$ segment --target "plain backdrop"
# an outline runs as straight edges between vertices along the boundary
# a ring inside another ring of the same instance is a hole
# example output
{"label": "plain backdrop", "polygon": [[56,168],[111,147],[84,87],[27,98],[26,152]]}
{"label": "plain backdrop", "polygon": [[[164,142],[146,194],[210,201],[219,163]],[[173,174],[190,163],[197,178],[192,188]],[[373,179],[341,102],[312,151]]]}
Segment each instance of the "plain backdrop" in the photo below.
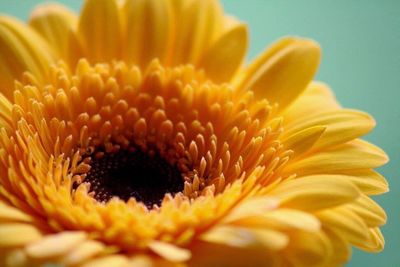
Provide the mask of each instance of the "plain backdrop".
{"label": "plain backdrop", "polygon": [[[390,267],[400,266],[400,179],[399,175],[400,152],[400,41],[400,0],[366,0],[362,1],[352,0],[327,1],[295,0],[226,0],[222,2],[227,12],[247,22],[251,32],[251,40],[248,58],[251,59],[264,50],[267,45],[282,36],[294,35],[312,38],[321,44],[323,51],[323,60],[316,78],[329,84],[344,107],[361,109],[373,115],[377,121],[377,128],[365,138],[381,147],[389,154],[390,163],[380,169],[390,183],[390,193],[375,198],[388,213],[388,224],[382,228],[386,239],[386,249],[380,254],[369,254],[355,250],[351,262],[346,266],[353,267],[373,267],[377,266]],[[0,0],[0,13],[14,15],[25,21],[31,9],[43,1],[29,0]],[[82,1],[73,0],[67,1],[59,1],[78,11]]]}

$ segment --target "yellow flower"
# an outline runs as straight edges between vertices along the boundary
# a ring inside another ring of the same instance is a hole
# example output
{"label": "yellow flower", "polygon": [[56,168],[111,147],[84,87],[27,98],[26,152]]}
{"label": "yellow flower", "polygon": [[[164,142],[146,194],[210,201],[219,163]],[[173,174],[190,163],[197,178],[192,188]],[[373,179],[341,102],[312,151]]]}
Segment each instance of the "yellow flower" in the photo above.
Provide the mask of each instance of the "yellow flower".
{"label": "yellow flower", "polygon": [[349,260],[351,245],[373,253],[383,248],[384,240],[379,228],[386,220],[385,212],[368,196],[385,193],[389,189],[384,178],[373,169],[387,163],[387,157],[382,150],[358,138],[371,131],[376,123],[367,113],[340,107],[327,85],[312,81],[320,60],[320,48],[314,41],[298,38],[284,38],[273,45],[248,65],[243,65],[248,39],[246,25],[224,14],[216,0],[87,0],[79,16],[57,4],[40,6],[32,14],[28,26],[10,17],[0,17],[0,143],[0,266],[40,266],[47,263],[56,263],[67,266],[340,266]]}

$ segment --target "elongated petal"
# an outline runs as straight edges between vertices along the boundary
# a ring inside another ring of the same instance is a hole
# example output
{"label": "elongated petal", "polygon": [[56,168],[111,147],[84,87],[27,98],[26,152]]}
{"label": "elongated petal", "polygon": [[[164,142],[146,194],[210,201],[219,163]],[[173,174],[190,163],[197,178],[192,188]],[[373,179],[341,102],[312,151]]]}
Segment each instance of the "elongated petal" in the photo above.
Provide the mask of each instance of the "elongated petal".
{"label": "elongated petal", "polygon": [[120,17],[118,7],[115,0],[87,0],[84,5],[81,14],[79,22],[78,30],[83,42],[83,46],[84,52],[91,63],[109,61],[115,59],[119,59],[121,54],[121,30],[122,32]]}
{"label": "elongated petal", "polygon": [[313,267],[323,266],[323,264],[330,255],[334,253],[333,248],[324,232],[321,231],[316,233],[302,232],[297,232],[292,235],[291,242],[291,246],[288,250],[288,254],[286,257],[291,264],[290,266],[301,267],[306,267],[315,266]]}
{"label": "elongated petal", "polygon": [[40,82],[47,76],[49,67],[53,61],[52,51],[48,45],[38,34],[28,27],[15,19],[7,17],[0,17],[0,91],[9,98],[11,98],[14,87],[14,81],[17,79],[21,79],[22,75],[25,71],[28,71],[35,75],[35,76]]}
{"label": "elongated petal", "polygon": [[278,199],[269,197],[259,197],[257,198],[247,199],[234,208],[224,220],[224,222],[231,222],[237,220],[249,217],[261,215],[265,213],[278,207]]}
{"label": "elongated petal", "polygon": [[268,267],[275,266],[274,264],[277,259],[274,251],[264,249],[266,248],[261,246],[239,247],[235,247],[227,245],[207,242],[200,240],[193,245],[193,258],[189,261],[188,266],[193,267],[216,266],[243,267],[247,266]]}
{"label": "elongated petal", "polygon": [[356,244],[360,244],[368,240],[368,228],[364,221],[357,215],[353,212],[347,208],[343,207],[337,207],[337,208],[325,210],[320,212],[316,215],[322,222],[325,227],[328,227],[333,230],[340,233],[347,241]]}
{"label": "elongated petal", "polygon": [[315,116],[304,119],[304,121],[285,126],[285,135],[293,134],[304,129],[317,126],[326,126],[326,130],[319,141],[315,144],[314,149],[316,150],[344,143],[366,134],[373,129],[375,125],[375,120],[368,114],[360,111],[343,109],[341,110],[334,110],[321,114],[316,114]]}
{"label": "elongated petal", "polygon": [[70,252],[65,255],[61,261],[67,265],[76,265],[85,261],[96,255],[100,254],[101,252],[105,250],[105,246],[101,243],[96,241],[89,240],[82,243],[75,248]]}
{"label": "elongated petal", "polygon": [[333,179],[329,177],[321,175],[316,175],[314,176],[309,176],[291,180],[282,183],[268,193],[281,199],[281,205],[287,207],[313,211],[332,207],[349,202],[357,198],[360,194],[357,188],[352,183],[342,179]]}
{"label": "elongated petal", "polygon": [[86,264],[80,265],[83,267],[108,267],[112,266],[113,267],[123,267],[130,266],[129,263],[128,259],[124,256],[120,255],[108,255],[110,256],[105,256],[96,258],[85,263]]}
{"label": "elongated petal", "polygon": [[17,246],[21,246],[40,239],[41,238],[41,234],[38,229],[31,225],[19,223],[2,223],[0,226],[0,248],[12,247]]}
{"label": "elongated petal", "polygon": [[17,209],[5,204],[0,202],[0,221],[18,221],[29,222],[33,219],[30,216]]}
{"label": "elongated petal", "polygon": [[287,236],[281,232],[267,229],[254,229],[237,227],[229,226],[218,226],[202,236],[202,240],[213,243],[222,244],[229,246],[238,247],[244,247],[253,246],[257,245],[265,247],[266,249],[277,250],[283,249],[287,245],[289,240]]}
{"label": "elongated petal", "polygon": [[283,139],[281,143],[285,144],[287,150],[288,149],[292,150],[295,152],[295,156],[299,156],[307,151],[319,140],[326,129],[326,127],[324,126],[313,126],[297,132],[286,138],[288,139]]}
{"label": "elongated petal", "polygon": [[223,34],[217,40],[207,51],[200,62],[199,67],[204,69],[210,78],[217,82],[228,82],[238,69],[243,62],[248,46],[248,33],[246,25],[238,22],[231,18],[227,18],[229,21]]}
{"label": "elongated petal", "polygon": [[279,41],[271,47],[260,56],[248,67],[244,77],[237,86],[239,90],[250,89],[254,91],[257,98],[265,98],[273,103],[278,103],[282,111],[290,104],[305,90],[307,85],[310,83],[316,72],[320,61],[320,48],[315,42],[306,39],[290,38],[286,38]]}
{"label": "elongated petal", "polygon": [[364,141],[359,140],[355,140],[351,142],[334,148],[330,150],[326,150],[309,156],[290,165],[285,171],[288,173],[296,173],[299,175],[322,174],[330,174],[348,170],[376,168],[386,163],[388,159],[385,153],[377,147]]}
{"label": "elongated petal", "polygon": [[71,64],[76,64],[77,60],[81,53],[81,49],[79,40],[76,34],[76,28],[78,23],[78,19],[74,12],[59,4],[52,3],[38,6],[32,13],[29,21],[29,25],[42,35],[53,48],[61,58]]}
{"label": "elongated petal", "polygon": [[324,232],[327,236],[329,239],[332,246],[334,252],[331,256],[331,260],[333,264],[335,264],[335,263],[340,266],[344,263],[348,261],[351,256],[351,250],[350,246],[343,236],[329,229],[324,228]]}
{"label": "elongated petal", "polygon": [[387,217],[385,211],[375,202],[370,198],[368,196],[362,195],[355,201],[349,204],[345,205],[348,209],[352,211],[365,221],[368,227],[374,227],[381,226],[386,223]]}
{"label": "elongated petal", "polygon": [[35,258],[49,258],[58,256],[63,255],[67,252],[71,250],[85,240],[86,234],[82,232],[63,232],[58,234],[48,236],[30,245],[26,248],[26,252],[30,257]]}
{"label": "elongated petal", "polygon": [[370,252],[378,252],[382,251],[385,245],[385,241],[381,231],[378,227],[374,227],[376,228],[370,228],[368,232],[368,237],[367,241],[360,243],[355,244],[357,247],[363,250]]}
{"label": "elongated petal", "polygon": [[340,106],[335,97],[332,91],[326,84],[319,82],[312,81],[308,86],[301,96],[296,99],[284,113],[285,120],[284,121],[284,125],[294,125],[298,122],[301,122],[306,120],[310,117],[333,110],[339,110]]}
{"label": "elongated petal", "polygon": [[126,55],[128,62],[132,62],[144,67],[153,59],[158,57],[159,61],[164,64],[172,43],[173,29],[173,25],[171,1],[165,0],[129,0],[125,2],[124,10],[126,25]]}
{"label": "elongated petal", "polygon": [[172,244],[167,243],[159,241],[154,241],[149,244],[149,248],[154,252],[161,256],[162,257],[170,261],[175,262],[187,261],[191,256],[191,252],[188,250],[181,248],[178,247]]}
{"label": "elongated petal", "polygon": [[287,231],[299,230],[306,231],[315,232],[320,231],[321,225],[318,219],[309,213],[293,209],[280,208],[274,211],[264,212],[264,214],[241,219],[233,224],[246,227],[276,229]]}
{"label": "elongated petal", "polygon": [[364,194],[372,195],[382,194],[389,191],[388,183],[382,175],[375,171],[370,169],[364,170],[354,170],[342,172],[343,174],[343,178],[348,180],[355,184]]}
{"label": "elongated petal", "polygon": [[201,56],[210,45],[217,37],[221,30],[222,26],[222,10],[220,5],[217,1],[209,0],[204,0],[202,1],[190,1],[180,6],[180,11],[176,15],[177,20],[175,21],[176,29],[175,28],[176,35],[174,43],[174,54],[171,55],[170,62],[174,65],[182,63],[194,63],[198,61]]}

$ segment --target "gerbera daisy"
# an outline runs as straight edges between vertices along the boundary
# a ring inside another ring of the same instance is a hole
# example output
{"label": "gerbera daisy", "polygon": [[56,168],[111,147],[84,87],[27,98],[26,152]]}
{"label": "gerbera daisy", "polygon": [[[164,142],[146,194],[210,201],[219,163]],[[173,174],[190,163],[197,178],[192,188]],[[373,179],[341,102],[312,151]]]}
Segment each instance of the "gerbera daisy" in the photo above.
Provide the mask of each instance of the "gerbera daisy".
{"label": "gerbera daisy", "polygon": [[389,190],[385,179],[373,169],[387,163],[387,157],[382,150],[358,138],[371,131],[376,123],[367,113],[340,107],[328,86],[312,81],[320,60],[320,47],[312,40],[290,37],[279,40],[248,65],[243,65],[248,39],[246,25],[224,14],[219,2],[210,0],[87,0],[79,16],[64,7],[54,4],[41,6],[34,10],[27,25],[9,17],[0,18],[0,219],[0,266],[32,266],[53,263],[70,266],[340,266],[349,260],[351,245],[373,253],[383,248],[384,240],[379,228],[386,220],[385,212],[369,197]]}

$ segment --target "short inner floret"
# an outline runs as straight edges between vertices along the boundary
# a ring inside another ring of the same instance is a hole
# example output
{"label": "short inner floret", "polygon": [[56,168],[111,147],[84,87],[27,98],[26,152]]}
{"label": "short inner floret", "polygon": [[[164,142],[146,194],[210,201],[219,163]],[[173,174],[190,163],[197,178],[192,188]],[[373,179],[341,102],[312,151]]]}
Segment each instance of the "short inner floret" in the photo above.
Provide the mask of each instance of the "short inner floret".
{"label": "short inner floret", "polygon": [[83,182],[90,183],[90,192],[94,193],[94,198],[100,202],[106,202],[113,197],[117,197],[127,202],[132,196],[136,201],[144,203],[150,209],[155,205],[160,205],[166,193],[174,194],[183,190],[184,182],[182,175],[177,166],[172,165],[156,153],[146,153],[134,147],[129,149],[122,149],[116,152],[95,151],[92,155],[90,161],[91,168]]}

